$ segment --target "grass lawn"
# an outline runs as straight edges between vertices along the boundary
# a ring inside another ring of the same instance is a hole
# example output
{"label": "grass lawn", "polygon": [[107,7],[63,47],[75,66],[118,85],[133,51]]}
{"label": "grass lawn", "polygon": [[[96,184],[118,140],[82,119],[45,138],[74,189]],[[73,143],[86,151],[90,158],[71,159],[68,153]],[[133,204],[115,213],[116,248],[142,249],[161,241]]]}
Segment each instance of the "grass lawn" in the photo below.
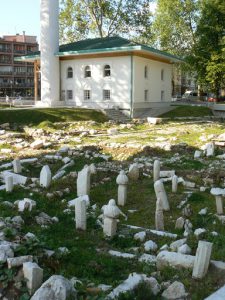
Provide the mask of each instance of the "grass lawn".
{"label": "grass lawn", "polygon": [[46,121],[54,123],[57,122],[65,122],[82,121],[86,121],[90,120],[98,122],[103,122],[107,121],[107,118],[102,112],[94,110],[81,108],[71,109],[73,108],[41,108],[39,109],[16,109],[0,111],[0,123],[5,123],[7,122],[12,123],[16,123],[19,125],[37,125],[42,122]]}
{"label": "grass lawn", "polygon": [[170,118],[181,117],[197,117],[212,116],[213,114],[211,109],[207,107],[199,106],[190,106],[186,105],[184,106],[178,106],[174,109],[168,112],[161,115],[160,117]]}

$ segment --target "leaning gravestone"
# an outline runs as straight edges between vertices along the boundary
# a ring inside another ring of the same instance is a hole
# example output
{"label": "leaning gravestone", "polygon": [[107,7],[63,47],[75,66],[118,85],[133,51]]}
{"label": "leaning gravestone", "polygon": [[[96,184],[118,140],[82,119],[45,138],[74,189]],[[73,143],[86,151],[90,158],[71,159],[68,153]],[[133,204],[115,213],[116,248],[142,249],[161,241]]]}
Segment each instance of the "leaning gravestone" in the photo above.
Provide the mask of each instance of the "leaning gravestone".
{"label": "leaning gravestone", "polygon": [[90,169],[88,166],[84,168],[79,172],[78,171],[77,184],[77,196],[89,195],[90,191],[90,177],[91,171],[90,173]]}
{"label": "leaning gravestone", "polygon": [[163,210],[168,211],[170,210],[170,208],[168,200],[164,187],[163,182],[162,184],[161,180],[157,180],[154,184],[155,193],[157,198],[158,199],[156,200],[161,199],[163,208]]}
{"label": "leaning gravestone", "polygon": [[159,160],[155,160],[154,162],[153,169],[153,179],[155,183],[158,179],[159,181],[160,175],[160,162]]}
{"label": "leaning gravestone", "polygon": [[135,181],[138,180],[139,176],[139,169],[137,163],[133,163],[135,164],[131,164],[129,168],[128,175],[128,176],[130,179]]}
{"label": "leaning gravestone", "polygon": [[209,265],[212,248],[212,243],[204,241],[199,241],[198,246],[196,253],[193,270],[192,277],[197,279],[201,279],[202,278],[206,275],[208,268]]}
{"label": "leaning gravestone", "polygon": [[48,165],[44,165],[40,173],[40,185],[43,187],[48,188],[50,186],[51,182],[52,174],[51,176],[51,171]]}

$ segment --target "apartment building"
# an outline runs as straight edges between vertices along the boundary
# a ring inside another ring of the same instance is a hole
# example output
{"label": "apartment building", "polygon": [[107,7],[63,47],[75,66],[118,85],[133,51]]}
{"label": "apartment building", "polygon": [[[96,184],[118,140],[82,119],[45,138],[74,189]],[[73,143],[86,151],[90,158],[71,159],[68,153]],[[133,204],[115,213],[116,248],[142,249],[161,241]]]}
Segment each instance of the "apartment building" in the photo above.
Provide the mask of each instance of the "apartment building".
{"label": "apartment building", "polygon": [[34,97],[34,66],[32,62],[28,62],[16,61],[14,59],[22,55],[32,54],[32,52],[38,51],[38,44],[35,36],[31,36],[25,35],[24,31],[22,35],[17,34],[15,35],[6,35],[0,38],[0,97],[4,97],[7,95],[10,97]]}

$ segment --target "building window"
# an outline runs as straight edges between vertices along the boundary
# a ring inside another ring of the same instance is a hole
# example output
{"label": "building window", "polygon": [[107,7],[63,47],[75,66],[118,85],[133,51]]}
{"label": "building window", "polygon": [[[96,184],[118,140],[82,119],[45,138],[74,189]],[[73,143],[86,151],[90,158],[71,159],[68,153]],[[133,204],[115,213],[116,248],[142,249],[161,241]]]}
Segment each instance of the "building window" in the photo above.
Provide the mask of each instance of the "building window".
{"label": "building window", "polygon": [[73,71],[72,67],[68,67],[67,70],[67,78],[73,78]]}
{"label": "building window", "polygon": [[161,91],[161,101],[164,101],[165,99],[165,95],[164,91]]}
{"label": "building window", "polygon": [[84,100],[90,100],[91,98],[91,90],[84,90]]}
{"label": "building window", "polygon": [[90,66],[86,66],[85,69],[85,71],[84,74],[85,72],[84,77],[86,78],[91,77],[91,70]]}
{"label": "building window", "polygon": [[161,79],[163,82],[164,78],[164,69],[162,69],[161,72]]}
{"label": "building window", "polygon": [[73,90],[67,90],[67,100],[73,100]]}
{"label": "building window", "polygon": [[146,103],[149,99],[149,95],[148,90],[144,90],[144,100]]}
{"label": "building window", "polygon": [[103,100],[110,100],[110,95],[111,97],[110,93],[110,90],[105,90],[107,89],[103,90]]}
{"label": "building window", "polygon": [[144,69],[144,78],[147,79],[148,77],[148,66],[145,66]]}
{"label": "building window", "polygon": [[104,68],[104,77],[110,77],[111,75],[111,69],[109,65],[105,65]]}

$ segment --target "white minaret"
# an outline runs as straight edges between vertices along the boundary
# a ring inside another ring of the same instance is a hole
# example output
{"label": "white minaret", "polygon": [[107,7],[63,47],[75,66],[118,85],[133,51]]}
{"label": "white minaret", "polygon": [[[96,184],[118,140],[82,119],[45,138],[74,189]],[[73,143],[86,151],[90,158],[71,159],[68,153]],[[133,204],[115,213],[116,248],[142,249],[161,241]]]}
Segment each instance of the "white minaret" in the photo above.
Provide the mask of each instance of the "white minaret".
{"label": "white minaret", "polygon": [[41,26],[40,41],[41,63],[41,102],[39,101],[37,102],[39,106],[52,107],[59,105],[60,95],[60,91],[59,58],[54,55],[59,51],[59,24],[58,20],[59,8],[59,0],[40,0],[40,20]]}

